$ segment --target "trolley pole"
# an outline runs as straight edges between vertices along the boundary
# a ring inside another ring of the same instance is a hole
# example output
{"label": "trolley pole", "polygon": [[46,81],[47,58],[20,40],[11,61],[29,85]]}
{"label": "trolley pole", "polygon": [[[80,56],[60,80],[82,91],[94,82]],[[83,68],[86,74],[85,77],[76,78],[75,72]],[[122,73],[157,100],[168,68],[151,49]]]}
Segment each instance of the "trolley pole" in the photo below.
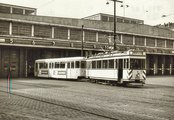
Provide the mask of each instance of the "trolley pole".
{"label": "trolley pole", "polygon": [[83,43],[83,31],[84,25],[82,25],[81,32],[81,57],[83,57],[83,46],[84,48]]}

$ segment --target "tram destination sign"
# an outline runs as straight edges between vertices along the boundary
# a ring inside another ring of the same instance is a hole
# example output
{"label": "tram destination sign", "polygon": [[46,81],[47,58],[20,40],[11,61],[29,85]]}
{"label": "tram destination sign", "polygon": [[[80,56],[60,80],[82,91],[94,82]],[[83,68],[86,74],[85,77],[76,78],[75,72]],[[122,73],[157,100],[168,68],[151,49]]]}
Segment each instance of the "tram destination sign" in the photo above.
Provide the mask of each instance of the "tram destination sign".
{"label": "tram destination sign", "polygon": [[145,55],[145,52],[141,51],[129,51],[129,54],[132,55]]}
{"label": "tram destination sign", "polygon": [[4,43],[5,41],[5,39],[1,38],[0,39],[0,43]]}

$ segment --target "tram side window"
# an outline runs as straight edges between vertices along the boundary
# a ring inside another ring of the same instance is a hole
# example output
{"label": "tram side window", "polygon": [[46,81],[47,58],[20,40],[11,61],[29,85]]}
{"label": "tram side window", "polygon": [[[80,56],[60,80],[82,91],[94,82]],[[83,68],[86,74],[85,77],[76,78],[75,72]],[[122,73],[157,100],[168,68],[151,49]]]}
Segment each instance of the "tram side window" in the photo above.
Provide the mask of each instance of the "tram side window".
{"label": "tram side window", "polygon": [[50,62],[49,64],[49,68],[52,68],[52,64]]}
{"label": "tram side window", "polygon": [[81,61],[81,68],[86,68],[86,62],[85,61]]}
{"label": "tram side window", "polygon": [[65,68],[65,63],[60,63],[60,68]]}
{"label": "tram side window", "polygon": [[74,68],[74,62],[71,62],[71,68]]}
{"label": "tram side window", "polygon": [[114,68],[114,60],[110,60],[108,61],[109,67],[110,68]]}
{"label": "tram side window", "polygon": [[68,61],[67,68],[70,68],[70,63]]}
{"label": "tram side window", "polygon": [[101,61],[96,61],[97,63],[97,68],[100,69],[101,67]]}
{"label": "tram side window", "polygon": [[115,68],[118,68],[118,61],[119,60],[115,59]]}
{"label": "tram side window", "polygon": [[48,68],[48,64],[46,63],[40,63],[39,65],[41,70],[41,68]]}
{"label": "tram side window", "polygon": [[145,60],[143,59],[131,59],[130,62],[130,68],[133,69],[145,69]]}
{"label": "tram side window", "polygon": [[103,60],[103,64],[102,68],[108,68],[108,64],[107,60]]}
{"label": "tram side window", "polygon": [[59,63],[57,61],[55,64],[55,68],[59,68]]}
{"label": "tram side window", "polygon": [[92,68],[95,69],[96,67],[96,61],[92,61]]}
{"label": "tram side window", "polygon": [[80,62],[79,61],[75,61],[75,68],[80,68]]}
{"label": "tram side window", "polygon": [[129,59],[124,59],[124,68],[129,68]]}
{"label": "tram side window", "polygon": [[54,63],[52,63],[52,68],[54,68]]}

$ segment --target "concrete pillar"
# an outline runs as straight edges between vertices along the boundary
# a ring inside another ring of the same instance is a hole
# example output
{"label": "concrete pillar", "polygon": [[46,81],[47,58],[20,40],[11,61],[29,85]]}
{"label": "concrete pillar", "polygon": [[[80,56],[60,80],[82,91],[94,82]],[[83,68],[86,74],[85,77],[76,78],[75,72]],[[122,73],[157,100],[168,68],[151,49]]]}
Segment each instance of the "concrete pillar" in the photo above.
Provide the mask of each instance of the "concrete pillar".
{"label": "concrete pillar", "polygon": [[133,36],[133,45],[135,45],[135,36]]}
{"label": "concrete pillar", "polygon": [[146,67],[147,73],[148,75],[150,71],[149,64],[149,57],[147,55],[146,62]]}
{"label": "concrete pillar", "polygon": [[12,35],[12,22],[10,22],[9,27],[9,35]]}
{"label": "concrete pillar", "polygon": [[155,47],[157,47],[157,39],[155,39]]}
{"label": "concrete pillar", "polygon": [[23,9],[23,15],[25,15],[25,9]]}
{"label": "concrete pillar", "polygon": [[70,40],[70,29],[68,29],[68,40]]}
{"label": "concrete pillar", "polygon": [[54,40],[54,27],[52,27],[52,37]]}
{"label": "concrete pillar", "polygon": [[165,48],[167,48],[167,40],[165,40]]}
{"label": "concrete pillar", "polygon": [[165,73],[165,56],[162,56],[162,75],[166,74]]}
{"label": "concrete pillar", "polygon": [[174,57],[170,56],[170,68],[169,69],[170,73],[169,71],[170,75],[172,75],[172,71],[173,63],[173,58]]}
{"label": "concrete pillar", "polygon": [[19,77],[25,77],[24,71],[25,67],[25,57],[26,59],[25,53],[23,48],[20,48],[19,55],[19,62],[20,60],[19,69]]}
{"label": "concrete pillar", "polygon": [[154,74],[155,76],[158,72],[158,58],[155,54],[154,59]]}
{"label": "concrete pillar", "polygon": [[25,49],[25,77],[28,77],[28,58],[27,60],[28,55],[28,51],[29,50]]}
{"label": "concrete pillar", "polygon": [[122,45],[123,42],[123,35],[121,33],[120,41]]}
{"label": "concrete pillar", "polygon": [[98,42],[99,37],[98,36],[98,32],[96,32],[96,42]]}
{"label": "concrete pillar", "polygon": [[85,42],[85,31],[83,31],[83,42]]}
{"label": "concrete pillar", "polygon": [[[2,73],[3,67],[2,66],[2,59],[1,55],[2,57],[1,51],[1,47],[0,50],[0,74],[1,72]],[[2,74],[1,74],[0,75],[0,79],[2,76]]]}
{"label": "concrete pillar", "polygon": [[11,6],[10,8],[10,14],[14,13],[13,12],[13,8]]}
{"label": "concrete pillar", "polygon": [[32,24],[31,32],[31,36],[34,37],[34,25]]}
{"label": "concrete pillar", "polygon": [[144,46],[147,46],[146,41],[146,36],[144,39]]}

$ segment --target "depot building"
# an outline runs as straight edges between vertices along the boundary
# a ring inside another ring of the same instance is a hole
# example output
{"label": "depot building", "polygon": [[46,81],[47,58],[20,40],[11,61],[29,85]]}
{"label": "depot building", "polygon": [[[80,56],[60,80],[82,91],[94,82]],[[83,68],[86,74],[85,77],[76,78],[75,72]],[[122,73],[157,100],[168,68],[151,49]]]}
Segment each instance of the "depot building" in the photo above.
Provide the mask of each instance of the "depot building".
{"label": "depot building", "polygon": [[[0,74],[0,78],[6,77],[9,71],[8,69],[9,65],[13,71],[11,73],[13,77],[32,77],[34,73],[34,62],[36,59],[47,58],[57,58],[66,57],[81,56],[81,51],[83,47],[83,56],[89,56],[96,53],[104,51],[110,51],[113,47],[113,16],[111,15],[100,13],[93,15],[80,19],[69,18],[55,17],[41,16],[37,15],[37,9],[28,7],[12,5],[0,3]],[[174,75],[174,31],[164,28],[154,27],[156,26],[145,25],[143,20],[136,19],[117,16],[116,18],[117,22],[116,31],[117,35],[116,44],[118,50],[123,50],[136,49],[146,51],[147,55],[146,66],[147,71],[147,75]]]}

